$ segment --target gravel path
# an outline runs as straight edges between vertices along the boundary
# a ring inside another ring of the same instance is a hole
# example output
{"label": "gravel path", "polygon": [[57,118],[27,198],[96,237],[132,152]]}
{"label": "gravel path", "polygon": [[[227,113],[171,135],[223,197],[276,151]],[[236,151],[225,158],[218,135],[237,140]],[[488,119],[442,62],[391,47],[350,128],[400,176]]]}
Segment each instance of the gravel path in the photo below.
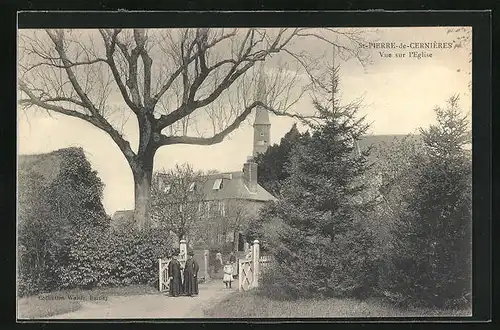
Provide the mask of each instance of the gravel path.
{"label": "gravel path", "polygon": [[155,295],[115,296],[109,297],[107,301],[95,302],[83,301],[83,307],[79,310],[74,312],[52,316],[46,319],[57,319],[61,320],[68,319],[133,319],[156,318],[204,318],[203,310],[210,305],[215,303],[232,293],[237,291],[237,288],[226,289],[221,281],[216,280],[211,282],[199,285],[199,295],[195,297],[170,297],[159,293]]}

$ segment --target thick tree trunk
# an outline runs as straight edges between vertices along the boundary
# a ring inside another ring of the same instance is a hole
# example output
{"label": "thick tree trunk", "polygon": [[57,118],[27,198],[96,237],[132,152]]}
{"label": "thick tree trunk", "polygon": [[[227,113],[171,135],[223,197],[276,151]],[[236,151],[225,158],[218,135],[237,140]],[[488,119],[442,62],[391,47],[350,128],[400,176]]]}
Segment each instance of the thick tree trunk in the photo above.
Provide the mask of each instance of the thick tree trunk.
{"label": "thick tree trunk", "polygon": [[134,220],[135,223],[139,229],[150,228],[150,208],[151,186],[153,170],[153,159],[154,155],[146,155],[138,163],[131,165],[134,181],[134,195],[135,199]]}

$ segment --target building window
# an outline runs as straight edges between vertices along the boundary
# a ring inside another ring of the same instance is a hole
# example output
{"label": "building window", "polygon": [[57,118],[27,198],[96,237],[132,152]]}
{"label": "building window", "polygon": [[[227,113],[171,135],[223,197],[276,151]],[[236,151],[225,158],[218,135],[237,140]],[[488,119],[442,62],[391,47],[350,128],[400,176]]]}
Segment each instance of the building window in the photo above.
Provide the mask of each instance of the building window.
{"label": "building window", "polygon": [[168,194],[169,192],[170,194],[171,189],[171,185],[169,184],[165,186],[163,190],[163,192]]}
{"label": "building window", "polygon": [[260,132],[260,136],[264,136],[264,132]]}
{"label": "building window", "polygon": [[207,217],[211,216],[210,215],[210,201],[207,201],[206,203],[206,207]]}
{"label": "building window", "polygon": [[225,206],[223,201],[220,201],[219,204],[219,213],[222,214],[220,215],[224,217],[225,215]]}
{"label": "building window", "polygon": [[195,190],[195,186],[196,186],[195,182],[192,182],[189,187],[189,192],[193,192]]}
{"label": "building window", "polygon": [[217,178],[219,179],[216,179],[213,186],[213,190],[218,190],[222,189],[222,183],[223,179],[221,178]]}

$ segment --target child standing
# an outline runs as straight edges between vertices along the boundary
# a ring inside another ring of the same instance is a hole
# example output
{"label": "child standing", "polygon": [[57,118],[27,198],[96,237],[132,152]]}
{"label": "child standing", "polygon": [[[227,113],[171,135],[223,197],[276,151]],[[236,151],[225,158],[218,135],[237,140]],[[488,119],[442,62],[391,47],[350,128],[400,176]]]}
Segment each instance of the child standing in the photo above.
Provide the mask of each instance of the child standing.
{"label": "child standing", "polygon": [[226,261],[226,263],[224,266],[223,270],[224,274],[223,279],[223,283],[225,283],[226,288],[231,288],[231,286],[233,279],[233,275],[232,277],[233,272],[233,268],[232,264],[228,261]]}

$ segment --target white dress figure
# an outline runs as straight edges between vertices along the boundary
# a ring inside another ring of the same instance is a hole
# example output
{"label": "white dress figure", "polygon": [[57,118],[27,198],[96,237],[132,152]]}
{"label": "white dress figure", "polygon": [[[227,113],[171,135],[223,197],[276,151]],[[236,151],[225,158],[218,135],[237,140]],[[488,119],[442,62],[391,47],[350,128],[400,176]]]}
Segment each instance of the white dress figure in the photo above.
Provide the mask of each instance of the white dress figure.
{"label": "white dress figure", "polygon": [[227,260],[225,266],[224,264],[223,273],[224,271],[223,280],[223,284],[224,282],[227,289],[227,287],[231,288],[231,286],[233,279],[233,265],[228,261]]}

